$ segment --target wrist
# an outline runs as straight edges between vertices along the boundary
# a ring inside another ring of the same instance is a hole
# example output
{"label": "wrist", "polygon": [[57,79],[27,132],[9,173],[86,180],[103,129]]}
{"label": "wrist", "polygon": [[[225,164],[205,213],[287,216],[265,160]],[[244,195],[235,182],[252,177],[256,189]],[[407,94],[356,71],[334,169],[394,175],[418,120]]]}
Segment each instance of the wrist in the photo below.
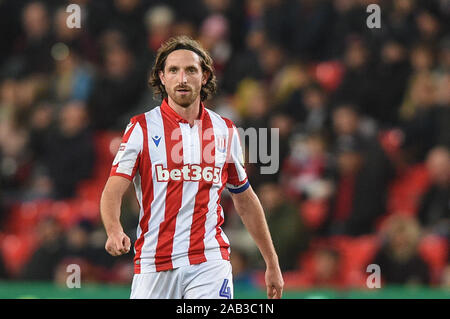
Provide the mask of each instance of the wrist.
{"label": "wrist", "polygon": [[277,255],[273,255],[275,256],[272,256],[266,260],[266,265],[267,269],[279,269],[279,263]]}
{"label": "wrist", "polygon": [[112,227],[106,230],[106,233],[108,237],[110,237],[122,234],[123,232],[123,228],[119,226],[115,226],[117,227]]}

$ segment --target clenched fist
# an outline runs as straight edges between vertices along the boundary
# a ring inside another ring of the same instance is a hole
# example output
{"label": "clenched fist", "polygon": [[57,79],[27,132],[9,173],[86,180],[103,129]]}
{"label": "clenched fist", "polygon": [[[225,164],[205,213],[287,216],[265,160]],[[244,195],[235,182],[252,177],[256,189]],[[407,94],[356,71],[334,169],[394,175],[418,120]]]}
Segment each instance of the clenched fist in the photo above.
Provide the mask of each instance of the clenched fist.
{"label": "clenched fist", "polygon": [[121,232],[117,233],[111,234],[108,237],[107,242],[106,240],[105,248],[108,253],[113,256],[120,256],[120,255],[128,253],[130,251],[131,243],[130,239],[125,233]]}

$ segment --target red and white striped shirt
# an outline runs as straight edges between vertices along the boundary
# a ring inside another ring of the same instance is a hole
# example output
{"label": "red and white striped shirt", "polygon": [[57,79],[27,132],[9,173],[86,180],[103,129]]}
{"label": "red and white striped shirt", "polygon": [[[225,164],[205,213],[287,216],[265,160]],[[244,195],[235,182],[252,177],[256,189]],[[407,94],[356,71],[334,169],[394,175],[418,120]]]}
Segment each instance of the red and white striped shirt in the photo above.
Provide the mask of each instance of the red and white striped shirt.
{"label": "red and white striped shirt", "polygon": [[141,273],[167,270],[190,264],[197,264],[209,260],[222,259],[229,260],[230,250],[229,240],[220,227],[224,221],[224,214],[219,200],[225,185],[230,192],[240,193],[249,187],[243,163],[242,150],[237,130],[233,123],[201,105],[200,119],[191,127],[189,123],[178,115],[164,100],[161,106],[132,118],[126,129],[118,152],[114,160],[110,175],[121,176],[133,181],[140,210],[137,238],[134,248],[135,253],[134,264],[135,273]]}

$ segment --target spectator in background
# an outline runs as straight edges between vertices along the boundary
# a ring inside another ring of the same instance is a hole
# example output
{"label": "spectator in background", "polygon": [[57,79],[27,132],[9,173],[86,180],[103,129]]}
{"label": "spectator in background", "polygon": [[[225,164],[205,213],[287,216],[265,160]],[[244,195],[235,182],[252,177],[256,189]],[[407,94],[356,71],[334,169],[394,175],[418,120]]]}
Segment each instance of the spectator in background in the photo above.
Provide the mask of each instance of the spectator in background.
{"label": "spectator in background", "polygon": [[[289,114],[296,122],[302,122],[298,124],[302,125],[307,116],[306,101],[304,101],[305,93],[309,87],[310,89],[316,84],[312,82],[305,65],[300,62],[295,62],[284,66],[278,73],[273,84],[273,103],[281,108],[285,112]],[[314,110],[318,105],[318,100],[313,98],[307,102],[313,102],[314,106],[310,105]]]}
{"label": "spectator in background", "polygon": [[258,194],[265,212],[268,225],[273,236],[272,240],[277,251],[281,267],[283,271],[296,269],[297,265],[298,256],[307,249],[309,242],[309,234],[301,218],[299,210],[294,204],[283,198],[282,190],[275,183],[265,183],[258,188]]}
{"label": "spectator in background", "polygon": [[264,86],[259,82],[253,79],[245,79],[240,84],[234,100],[234,105],[240,114],[242,119],[239,124],[245,129],[252,128],[260,129],[268,127],[268,120],[270,109],[270,105],[268,93],[265,90]]}
{"label": "spectator in background", "polygon": [[450,157],[448,148],[442,146],[434,148],[427,154],[426,164],[427,170],[431,181],[430,185],[421,199],[418,212],[418,218],[422,227],[427,231],[437,234],[450,239],[450,207],[449,203],[450,199]]}
{"label": "spectator in background", "polygon": [[343,59],[345,67],[345,71],[341,83],[333,93],[331,100],[332,105],[347,103],[358,105],[362,115],[373,117],[378,105],[373,104],[374,98],[374,94],[378,88],[377,83],[374,82],[374,73],[371,66],[371,58],[369,50],[363,38],[353,37],[348,40]]}
{"label": "spectator in background", "polygon": [[264,9],[263,16],[263,22],[264,32],[267,36],[268,41],[277,45],[283,45],[290,42],[289,22],[287,18],[289,12],[291,8],[290,5],[290,1],[273,0],[267,2]]}
{"label": "spectator in background", "polygon": [[292,137],[291,142],[291,151],[289,155],[283,163],[280,182],[285,188],[286,194],[298,203],[303,199],[326,199],[330,196],[332,189],[331,183],[326,180],[330,167],[330,159],[327,153],[327,147],[326,142],[322,134],[318,133],[312,133],[308,135],[297,134]]}
{"label": "spectator in background", "polygon": [[356,108],[350,105],[340,105],[333,110],[332,119],[334,141],[332,141],[331,149],[336,157],[335,167],[330,173],[335,185],[335,191],[330,200],[328,216],[322,227],[322,231],[331,235],[343,234],[355,236],[373,232],[375,220],[385,212],[385,202],[387,186],[393,172],[389,161],[371,130],[364,130],[363,123]]}
{"label": "spectator in background", "polygon": [[258,57],[258,53],[267,43],[266,37],[263,31],[259,28],[255,28],[250,30],[246,37],[244,46],[241,50],[232,52],[232,55],[224,71],[222,81],[223,82],[218,84],[223,88],[224,92],[228,94],[235,94],[241,81],[247,78],[257,79],[261,78],[263,72]]}
{"label": "spectator in background", "polygon": [[415,92],[420,84],[416,82],[421,82],[423,78],[429,76],[430,72],[432,72],[435,66],[435,61],[432,48],[423,43],[417,43],[410,49],[410,59],[411,73],[407,84],[406,93],[399,109],[399,117],[404,121],[410,120],[416,113],[421,104],[431,104],[431,99],[423,94],[419,94]]}
{"label": "spectator in background", "polygon": [[230,256],[230,261],[232,265],[233,279],[234,285],[241,287],[241,289],[248,289],[255,288],[255,284],[251,265],[248,254],[244,249],[239,249],[238,247],[234,246]]}
{"label": "spectator in background", "polygon": [[69,47],[62,43],[58,43],[58,50],[55,54],[56,61],[55,70],[51,79],[51,92],[50,94],[55,102],[62,103],[72,100],[87,102],[92,90],[93,78],[93,70],[89,65],[85,64],[79,55],[73,47]]}
{"label": "spectator in background", "polygon": [[220,82],[225,68],[232,53],[232,48],[228,38],[229,36],[229,22],[222,14],[214,14],[206,18],[202,24],[199,31],[199,41],[202,45],[211,55],[214,61],[214,68],[216,72],[218,81]]}
{"label": "spectator in background", "polygon": [[63,199],[73,197],[76,193],[76,188],[79,182],[84,179],[90,177],[94,161],[94,147],[91,132],[88,126],[88,119],[85,105],[80,102],[69,102],[59,111],[57,125],[55,128],[49,128],[42,136],[41,140],[35,142],[35,150],[42,150],[36,154],[38,163],[45,169],[45,173],[50,179],[52,186],[52,196],[56,199]]}
{"label": "spectator in background", "polygon": [[[171,7],[161,4],[152,7],[148,9],[145,15],[145,23],[147,32],[146,47],[147,51],[149,51],[152,56],[155,56],[157,50],[164,42],[170,38],[172,31],[173,24],[175,19],[175,15]],[[150,61],[149,64],[150,66],[152,61]]]}
{"label": "spectator in background", "polygon": [[401,42],[393,40],[385,42],[382,46],[380,54],[380,62],[376,65],[374,80],[378,94],[372,95],[375,99],[374,106],[370,113],[377,121],[381,126],[389,128],[399,124],[399,109],[404,98],[410,74],[410,68],[407,57],[407,50]]}
{"label": "spectator in background", "polygon": [[[114,277],[110,274],[111,270],[118,261],[109,256],[103,249],[98,249],[94,243],[93,239],[95,228],[94,224],[89,220],[85,219],[81,219],[67,230],[64,237],[63,254],[64,257],[58,265],[55,271],[55,281],[65,282],[63,278],[67,277],[66,266],[72,263],[80,265],[82,272],[83,281],[111,280]],[[124,256],[120,259],[130,261],[131,256]]]}
{"label": "spectator in background", "polygon": [[317,249],[314,253],[314,263],[315,265],[314,272],[311,276],[310,280],[310,284],[315,287],[328,288],[341,288],[345,286],[345,282],[344,275],[341,270],[341,257],[339,252],[330,247],[324,247]]}
{"label": "spectator in background", "polygon": [[415,16],[415,20],[418,33],[417,33],[420,40],[421,41],[435,47],[444,31],[436,11],[435,8],[432,8],[424,6],[423,8],[419,9]]}
{"label": "spectator in background", "polygon": [[[282,112],[276,112],[275,110],[269,120],[268,135],[266,144],[268,149],[267,154],[272,154],[272,161],[276,160],[275,154],[278,154],[278,169],[275,173],[271,174],[270,180],[274,182],[278,182],[280,175],[281,171],[281,167],[289,153],[289,141],[293,131],[294,123],[293,119],[287,114]],[[278,140],[274,139],[272,135],[273,134],[272,129],[277,129],[278,131]],[[276,141],[273,144],[272,141]]]}
{"label": "spectator in background", "polygon": [[107,29],[114,29],[126,35],[129,48],[135,56],[138,56],[145,47],[145,32],[144,17],[146,5],[143,0],[112,0],[112,6],[108,14],[110,16],[107,23]]}
{"label": "spectator in background", "polygon": [[336,161],[337,161],[335,171],[332,173],[335,185],[335,190],[330,200],[329,211],[327,215],[327,219],[322,226],[327,235],[344,235],[357,236],[370,233],[374,231],[376,219],[385,212],[384,204],[386,178],[380,174],[385,172],[375,171],[376,167],[370,167],[370,162],[367,151],[364,150],[362,140],[356,136],[348,135],[344,135],[339,137],[335,147]]}
{"label": "spectator in background", "polygon": [[20,193],[29,176],[30,166],[30,153],[28,147],[28,143],[30,136],[27,125],[32,104],[37,95],[37,93],[41,88],[42,82],[35,78],[29,78],[20,79],[8,78],[0,82],[0,174],[0,178],[4,192],[7,196],[8,201],[15,200],[20,197]]}
{"label": "spectator in background", "polygon": [[418,162],[422,162],[431,148],[437,144],[440,133],[441,134],[440,130],[447,130],[449,127],[440,127],[440,117],[447,109],[437,107],[436,100],[436,91],[437,87],[433,77],[428,73],[424,72],[417,75],[411,89],[411,102],[415,107],[414,114],[407,120],[402,123],[402,125],[405,135],[404,147],[410,152],[412,157]]}
{"label": "spectator in background", "polygon": [[379,265],[381,270],[382,283],[389,285],[426,285],[430,284],[430,271],[428,265],[420,255],[418,251],[418,246],[421,236],[421,230],[417,221],[413,218],[398,214],[396,214],[386,221],[384,232],[383,230],[382,235],[385,241],[379,249],[371,263]]}
{"label": "spectator in background", "polygon": [[[2,254],[0,254],[0,280],[3,280],[8,279],[9,275],[6,269]],[[1,219],[1,214],[0,217]]]}
{"label": "spectator in background", "polygon": [[388,29],[389,38],[399,39],[398,40],[403,43],[407,46],[414,42],[416,39],[417,28],[414,20],[415,16],[414,12],[417,8],[417,4],[415,0],[400,0],[396,1],[393,1],[387,5],[392,7],[384,11],[388,14],[386,14],[386,24],[382,26]]}
{"label": "spectator in background", "polygon": [[118,129],[124,127],[124,117],[136,107],[145,87],[147,70],[142,70],[136,62],[135,56],[126,46],[121,34],[113,32],[105,34],[104,63],[102,71],[94,82],[93,90],[88,102],[88,108],[94,129]]}
{"label": "spectator in background", "polygon": [[287,15],[283,22],[288,25],[289,33],[292,37],[285,44],[294,54],[314,61],[329,58],[330,54],[327,49],[327,45],[331,35],[330,30],[333,30],[334,14],[331,1],[297,0],[291,2],[289,8],[286,13]]}
{"label": "spectator in background", "polygon": [[13,53],[14,55],[12,59],[8,64],[15,65],[19,71],[21,75],[33,73],[47,73],[52,71],[53,67],[53,60],[50,53],[54,41],[50,31],[51,23],[48,10],[42,1],[34,1],[27,4],[22,11],[22,22],[24,34],[18,39],[14,45]]}
{"label": "spectator in background", "polygon": [[[274,176],[260,174],[262,166],[268,165],[266,163],[262,163],[261,159],[258,155],[262,149],[260,147],[259,141],[261,137],[257,133],[260,129],[269,128],[270,112],[270,107],[268,93],[264,90],[264,86],[259,82],[253,79],[245,79],[240,84],[233,101],[234,107],[241,116],[241,120],[237,124],[245,130],[249,130],[255,133],[254,136],[257,140],[251,144],[247,141],[242,141],[247,147],[244,153],[247,158],[245,160],[247,173],[252,181],[252,185],[257,189],[258,186]],[[270,137],[269,135],[266,144],[268,155],[270,148]]]}
{"label": "spectator in background", "polygon": [[450,290],[450,263],[449,261],[450,257],[450,253],[448,256],[447,264],[443,271],[440,283],[440,286],[445,289]]}
{"label": "spectator in background", "polygon": [[[67,25],[67,20],[71,13],[66,11],[66,7],[59,7],[54,11],[53,26],[54,41],[57,46],[63,44],[70,48],[74,51],[78,52],[79,57],[82,57],[82,60],[88,63],[99,63],[99,57],[97,43],[90,33],[88,28],[85,27],[81,28],[69,28]],[[52,54],[57,47],[53,45],[52,48]],[[86,19],[82,19],[81,24],[84,25]],[[82,13],[88,14],[82,10],[81,17],[84,17]],[[53,53],[53,57],[55,57]]]}
{"label": "spectator in background", "polygon": [[93,230],[93,226],[90,221],[86,220],[80,220],[80,221],[68,229],[69,230],[65,233],[64,248],[65,250],[64,255],[69,257],[76,258],[80,258],[85,260],[91,262],[93,257],[92,250],[90,246],[90,236]]}
{"label": "spectator in background", "polygon": [[327,105],[327,98],[323,89],[317,84],[313,83],[305,87],[302,97],[302,104],[304,112],[304,116],[300,120],[303,127],[304,131],[314,133],[312,132],[317,132],[324,131],[328,120],[329,112]]}
{"label": "spectator in background", "polygon": [[34,252],[32,256],[22,270],[20,277],[23,280],[50,281],[53,280],[54,273],[58,264],[62,259],[64,250],[63,245],[64,245],[62,229],[58,222],[53,217],[49,217],[42,220],[38,225],[37,239],[38,243],[38,247]]}
{"label": "spectator in background", "polygon": [[[367,31],[365,20],[367,16],[365,10],[365,6],[359,5],[358,1],[336,0],[332,1],[334,16],[332,19],[333,24],[328,31],[331,33],[328,42],[328,51],[331,58],[340,58],[344,53],[348,44],[349,39],[355,35],[355,34],[363,36],[365,31]],[[389,12],[388,10],[384,11],[382,12]]]}

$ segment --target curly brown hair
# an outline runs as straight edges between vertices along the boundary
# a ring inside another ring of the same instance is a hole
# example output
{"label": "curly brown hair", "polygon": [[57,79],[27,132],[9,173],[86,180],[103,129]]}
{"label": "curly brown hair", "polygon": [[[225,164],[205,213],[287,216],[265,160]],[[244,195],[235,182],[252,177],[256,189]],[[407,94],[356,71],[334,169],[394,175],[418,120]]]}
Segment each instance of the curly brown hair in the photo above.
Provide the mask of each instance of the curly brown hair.
{"label": "curly brown hair", "polygon": [[152,69],[148,83],[153,90],[154,97],[158,99],[161,98],[163,99],[167,97],[167,92],[159,77],[159,72],[164,70],[166,60],[168,55],[175,50],[181,50],[181,49],[193,51],[200,57],[200,61],[203,73],[205,71],[209,72],[209,77],[205,85],[202,86],[200,94],[201,102],[206,100],[216,93],[217,87],[217,82],[215,74],[214,75],[213,61],[208,52],[195,40],[187,36],[177,36],[171,38],[161,45],[157,52],[156,58]]}

